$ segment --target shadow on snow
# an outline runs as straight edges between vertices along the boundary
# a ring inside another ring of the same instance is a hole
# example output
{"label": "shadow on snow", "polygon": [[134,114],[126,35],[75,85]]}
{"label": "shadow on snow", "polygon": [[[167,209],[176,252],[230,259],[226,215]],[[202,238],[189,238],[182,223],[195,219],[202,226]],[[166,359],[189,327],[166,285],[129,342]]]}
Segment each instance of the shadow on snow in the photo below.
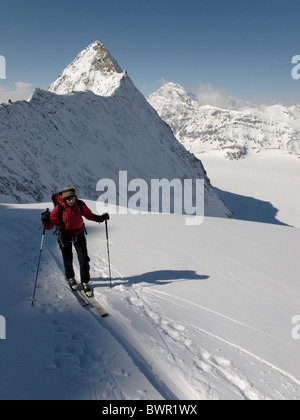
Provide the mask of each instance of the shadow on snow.
{"label": "shadow on snow", "polygon": [[[191,270],[158,270],[136,275],[122,278],[118,277],[112,279],[113,286],[122,285],[126,283],[131,284],[145,283],[152,284],[158,284],[162,285],[171,283],[175,281],[201,280],[205,280],[210,277],[207,275],[198,275],[195,271]],[[107,287],[106,283],[101,285],[96,285],[93,287]],[[99,278],[92,278],[91,281],[99,281]],[[102,278],[102,280],[107,280],[109,283],[109,278]]]}
{"label": "shadow on snow", "polygon": [[251,197],[239,195],[234,193],[222,190],[214,187],[215,190],[223,200],[229,209],[233,211],[235,219],[247,221],[275,224],[285,226],[291,226],[287,224],[280,221],[276,218],[278,211],[278,209],[273,206],[272,203]]}

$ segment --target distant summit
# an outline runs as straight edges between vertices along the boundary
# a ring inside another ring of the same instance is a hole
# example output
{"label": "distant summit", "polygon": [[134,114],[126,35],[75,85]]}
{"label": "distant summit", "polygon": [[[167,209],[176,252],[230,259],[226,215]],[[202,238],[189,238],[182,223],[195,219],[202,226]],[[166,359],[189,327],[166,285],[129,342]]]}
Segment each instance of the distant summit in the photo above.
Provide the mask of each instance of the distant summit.
{"label": "distant summit", "polygon": [[123,71],[117,62],[99,41],[95,41],[78,54],[78,55],[49,87],[48,90],[57,94],[71,94],[77,91],[85,91],[89,90],[98,95],[105,96],[111,95],[114,88],[118,86],[121,78],[127,73]]}
{"label": "distant summit", "polygon": [[222,156],[231,159],[245,158],[249,150],[257,152],[263,149],[273,149],[300,156],[300,110],[299,106],[285,107],[280,104],[269,106],[244,106],[240,108],[232,109],[233,103],[230,102],[227,109],[207,104],[203,104],[205,96],[199,99],[199,95],[188,92],[180,85],[173,83],[167,83],[147,98],[149,102],[165,122],[170,125],[175,136],[187,149],[199,157],[204,152],[214,150],[220,151]]}

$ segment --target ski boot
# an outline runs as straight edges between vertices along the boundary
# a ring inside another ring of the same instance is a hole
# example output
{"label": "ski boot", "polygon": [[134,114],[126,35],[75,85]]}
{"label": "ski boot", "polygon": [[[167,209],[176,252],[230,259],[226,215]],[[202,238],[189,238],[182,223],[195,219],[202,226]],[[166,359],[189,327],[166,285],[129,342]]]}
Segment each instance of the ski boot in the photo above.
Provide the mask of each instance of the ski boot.
{"label": "ski boot", "polygon": [[75,279],[76,278],[70,278],[72,279],[68,279],[69,284],[71,289],[74,291],[78,290],[77,289],[77,283]]}
{"label": "ski boot", "polygon": [[93,295],[93,290],[90,285],[89,283],[82,283],[82,288],[84,291],[87,297],[92,297]]}

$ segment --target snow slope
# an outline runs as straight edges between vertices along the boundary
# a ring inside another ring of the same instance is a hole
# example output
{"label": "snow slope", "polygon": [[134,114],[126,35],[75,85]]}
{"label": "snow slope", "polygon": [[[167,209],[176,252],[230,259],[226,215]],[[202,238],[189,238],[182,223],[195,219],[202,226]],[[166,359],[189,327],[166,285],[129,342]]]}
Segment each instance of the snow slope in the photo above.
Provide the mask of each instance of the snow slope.
{"label": "snow slope", "polygon": [[[94,318],[91,313],[80,305],[63,280],[61,259],[55,238],[51,232],[46,232],[36,295],[37,301],[32,309],[28,300],[32,294],[41,238],[39,219],[41,211],[50,204],[0,205],[1,254],[0,313],[6,320],[6,340],[0,340],[0,399],[203,399],[300,399],[300,376],[299,341],[292,338],[292,318],[299,313],[299,259],[300,231],[296,228],[228,219],[205,218],[203,225],[195,227],[185,226],[184,216],[172,215],[113,215],[109,223],[110,249],[112,266],[113,288],[109,289],[105,233],[103,227],[91,222],[87,222],[89,251],[91,259],[91,274],[96,296],[106,307],[112,316],[103,320]],[[96,203],[89,200],[88,205],[95,211]]]}

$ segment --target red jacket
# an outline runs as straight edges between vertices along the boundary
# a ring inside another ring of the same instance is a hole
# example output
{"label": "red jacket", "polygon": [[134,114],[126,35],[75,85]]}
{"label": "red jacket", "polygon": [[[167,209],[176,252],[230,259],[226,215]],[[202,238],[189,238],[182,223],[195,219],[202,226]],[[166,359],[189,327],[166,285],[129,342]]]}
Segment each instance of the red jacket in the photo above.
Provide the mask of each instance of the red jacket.
{"label": "red jacket", "polygon": [[59,205],[55,206],[53,210],[50,215],[50,224],[46,228],[48,231],[58,224],[63,233],[68,234],[68,230],[70,234],[77,235],[82,232],[84,222],[82,216],[92,221],[96,221],[96,216],[86,205],[82,200],[82,212],[79,207],[77,198],[75,204],[71,207],[66,205],[61,196],[57,196],[61,206],[63,206],[62,211],[62,224],[59,216]]}

